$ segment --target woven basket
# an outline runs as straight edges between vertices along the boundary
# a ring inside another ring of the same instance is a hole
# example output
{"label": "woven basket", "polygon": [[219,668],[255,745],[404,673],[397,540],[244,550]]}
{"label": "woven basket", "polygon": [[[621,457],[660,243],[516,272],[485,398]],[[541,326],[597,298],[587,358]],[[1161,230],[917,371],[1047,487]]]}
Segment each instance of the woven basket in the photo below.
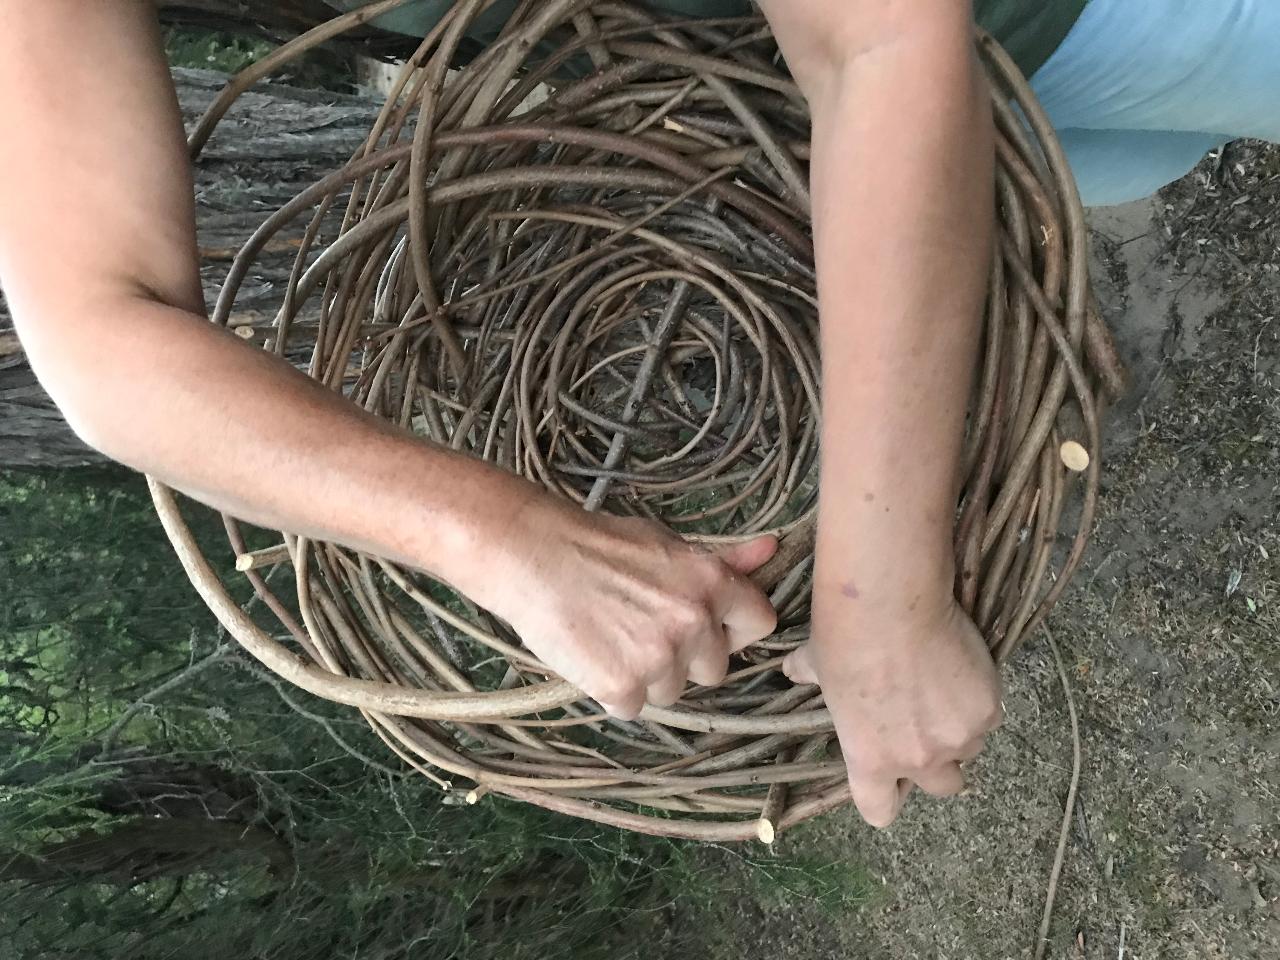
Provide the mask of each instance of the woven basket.
{"label": "woven basket", "polygon": [[[588,508],[656,518],[687,538],[713,542],[771,532],[782,538],[778,556],[756,576],[780,613],[777,633],[735,657],[728,678],[716,688],[691,686],[672,708],[646,707],[639,722],[616,721],[538,661],[506,624],[426,575],[336,545],[280,534],[280,546],[249,553],[237,521],[225,518],[232,554],[272,622],[257,622],[235,604],[179,514],[171,491],[152,482],[158,512],[192,581],[228,630],[272,671],[319,696],[357,707],[390,749],[424,775],[473,801],[488,791],[635,831],[708,840],[765,838],[850,799],[821,691],[787,681],[779,664],[808,634],[819,424],[818,334],[807,180],[809,116],[760,19],[665,21],[630,3],[557,0],[523,6],[500,40],[459,72],[447,73],[466,23],[482,3],[462,0],[417,52],[358,155],[272,215],[238,253],[213,316],[226,325],[242,282],[273,238],[290,226],[303,243],[267,348],[306,361],[310,374],[374,412],[428,439],[494,462]],[[1089,298],[1083,213],[1060,147],[1022,76],[988,36],[977,41],[991,77],[997,130],[998,241],[956,515],[957,595],[1002,661],[1043,618],[1078,565],[1093,514],[1098,468],[1098,406],[1121,388],[1122,371]],[[191,138],[197,152],[235,96],[275,65],[359,19],[351,16],[306,36],[232,84]],[[1058,530],[1074,476],[1082,496],[1067,535]],[[280,595],[263,572],[284,568],[291,589]],[[328,228],[340,234],[320,250],[315,238]]]}

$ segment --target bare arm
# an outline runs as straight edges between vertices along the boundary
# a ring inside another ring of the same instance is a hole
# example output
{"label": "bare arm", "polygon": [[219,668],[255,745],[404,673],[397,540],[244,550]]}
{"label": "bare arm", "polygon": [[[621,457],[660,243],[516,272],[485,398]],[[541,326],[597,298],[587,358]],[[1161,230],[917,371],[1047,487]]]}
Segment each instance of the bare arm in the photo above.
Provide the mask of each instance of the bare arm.
{"label": "bare arm", "polygon": [[973,54],[971,9],[967,0],[891,4],[875,0],[765,0],[764,6],[787,59],[810,102],[814,120],[812,174],[824,375],[822,490],[814,596],[813,643],[788,666],[794,676],[820,679],[836,719],[856,801],[866,819],[882,827],[894,818],[913,782],[938,794],[955,793],[963,784],[957,761],[975,755],[999,714],[999,688],[991,660],[977,632],[954,601],[952,536],[964,418],[977,344],[992,230],[992,133],[988,95]]}
{"label": "bare arm", "polygon": [[106,454],[250,522],[333,540],[434,572],[512,622],[536,654],[622,714],[633,715],[645,700],[670,703],[687,679],[713,683],[724,671],[729,647],[753,641],[773,629],[767,600],[733,571],[745,572],[767,559],[772,543],[761,539],[717,557],[694,550],[646,523],[591,516],[502,471],[428,445],[383,423],[271,356],[208,324],[199,284],[191,183],[180,119],[150,3],[145,0],[0,0],[0,127],[7,141],[0,153],[0,275],[32,366],[77,432]]}

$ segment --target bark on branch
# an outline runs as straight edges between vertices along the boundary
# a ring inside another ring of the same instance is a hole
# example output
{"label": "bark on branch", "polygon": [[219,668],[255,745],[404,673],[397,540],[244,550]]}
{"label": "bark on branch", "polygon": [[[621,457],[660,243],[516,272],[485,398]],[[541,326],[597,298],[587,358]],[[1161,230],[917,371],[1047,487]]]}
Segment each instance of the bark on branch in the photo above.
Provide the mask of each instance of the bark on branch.
{"label": "bark on branch", "polygon": [[[318,91],[268,85],[243,97],[215,133],[195,171],[200,245],[205,255],[202,273],[207,299],[214,295],[235,251],[263,219],[306,186],[349,158],[367,133],[378,109],[372,100]],[[100,463],[104,459],[77,439],[37,381],[22,352],[0,296],[0,467],[62,468]],[[237,302],[237,310],[246,324],[263,324],[274,314],[295,250],[285,243],[274,254],[258,261]],[[175,70],[174,75],[186,123],[191,126],[216,95],[227,78],[214,72]],[[198,0],[189,6],[226,7],[249,6],[239,0]],[[311,4],[292,0],[279,4],[282,14]]]}

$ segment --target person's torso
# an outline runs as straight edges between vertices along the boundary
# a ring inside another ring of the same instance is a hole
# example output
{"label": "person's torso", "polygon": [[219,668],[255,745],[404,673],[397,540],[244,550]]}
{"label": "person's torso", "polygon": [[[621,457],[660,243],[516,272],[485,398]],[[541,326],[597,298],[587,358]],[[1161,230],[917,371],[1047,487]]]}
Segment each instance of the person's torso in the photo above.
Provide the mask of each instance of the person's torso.
{"label": "person's torso", "polygon": [[992,34],[1011,55],[1026,76],[1030,77],[1044,64],[1065,38],[1080,16],[1088,0],[975,0],[975,15],[979,25]]}

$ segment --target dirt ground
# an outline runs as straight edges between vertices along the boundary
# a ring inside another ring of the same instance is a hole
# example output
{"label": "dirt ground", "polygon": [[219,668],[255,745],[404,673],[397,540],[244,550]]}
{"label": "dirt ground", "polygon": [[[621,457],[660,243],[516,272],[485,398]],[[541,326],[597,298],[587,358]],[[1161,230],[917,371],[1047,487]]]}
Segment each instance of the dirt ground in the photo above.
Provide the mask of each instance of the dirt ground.
{"label": "dirt ground", "polygon": [[[1280,958],[1280,386],[1280,151],[1238,142],[1159,198],[1092,213],[1098,291],[1134,375],[1133,393],[1109,418],[1100,516],[1086,565],[1050,622],[1066,662],[1079,717],[1083,770],[1046,956],[1062,958]],[[879,890],[862,909],[832,913],[798,900],[763,903],[752,894],[718,907],[716,922],[697,921],[700,956],[731,957],[989,960],[1032,956],[1070,778],[1072,750],[1068,709],[1048,645],[1037,636],[1007,670],[1007,724],[974,768],[968,793],[950,804],[918,798],[892,830],[878,834],[843,812],[782,838],[783,853],[819,857],[842,854],[865,865]],[[691,956],[678,921],[666,947],[645,952],[651,956]],[[710,853],[734,870],[734,853]]]}

